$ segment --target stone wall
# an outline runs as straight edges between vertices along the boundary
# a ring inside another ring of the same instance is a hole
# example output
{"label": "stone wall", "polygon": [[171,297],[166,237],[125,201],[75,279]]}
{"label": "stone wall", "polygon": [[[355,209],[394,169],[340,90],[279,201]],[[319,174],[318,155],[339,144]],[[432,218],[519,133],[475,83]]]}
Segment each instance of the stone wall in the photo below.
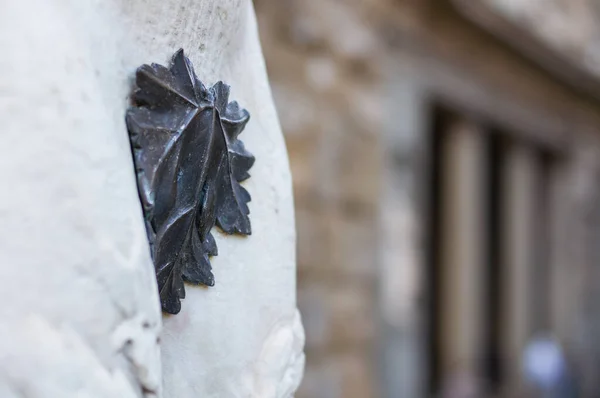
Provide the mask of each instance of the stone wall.
{"label": "stone wall", "polygon": [[315,397],[330,398],[341,397],[354,398],[374,396],[376,383],[374,370],[375,360],[373,347],[375,336],[374,288],[376,272],[377,208],[380,163],[378,137],[382,125],[378,94],[379,78],[377,40],[360,14],[340,2],[339,1],[255,1],[261,37],[273,92],[286,139],[294,181],[296,218],[298,227],[298,301],[307,333],[307,366],[303,383],[297,397],[302,398]]}
{"label": "stone wall", "polygon": [[[439,0],[255,0],[260,32],[268,70],[289,153],[294,183],[298,236],[298,302],[307,332],[307,368],[298,398],[424,397],[427,384],[427,289],[424,274],[427,250],[426,218],[428,146],[432,99],[459,111],[478,122],[506,124],[520,140],[538,142],[549,149],[564,148],[569,168],[581,158],[571,146],[589,146],[583,138],[598,133],[598,104],[573,92],[566,84],[557,81],[460,16],[454,7],[459,1]],[[567,249],[563,255],[557,283],[559,316],[556,323],[563,336],[574,336],[574,318],[590,321],[596,314],[577,315],[582,302],[580,288],[571,275],[565,264],[584,262]],[[585,12],[574,8],[571,17],[585,16],[578,34],[556,38],[572,44],[570,51],[559,47],[565,57],[580,56],[596,44]],[[572,174],[565,181],[563,196],[573,196]],[[504,1],[515,6],[535,6],[546,2]],[[578,24],[571,20],[562,22],[565,28]],[[580,1],[578,7],[591,6],[591,2]],[[577,347],[584,347],[591,341],[587,338]],[[587,164],[581,167],[589,172],[593,167]],[[529,24],[532,18],[517,21]]]}

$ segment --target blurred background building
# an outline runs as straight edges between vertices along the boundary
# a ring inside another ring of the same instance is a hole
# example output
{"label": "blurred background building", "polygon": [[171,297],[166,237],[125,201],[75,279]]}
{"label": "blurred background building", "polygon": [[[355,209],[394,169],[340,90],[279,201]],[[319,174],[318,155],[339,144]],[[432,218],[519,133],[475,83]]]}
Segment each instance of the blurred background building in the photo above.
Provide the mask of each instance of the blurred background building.
{"label": "blurred background building", "polygon": [[509,397],[531,396],[529,386],[522,376],[521,358],[528,342],[537,335],[553,335],[561,344],[584,397],[600,397],[600,139],[600,2],[596,0],[255,0],[260,32],[275,99],[288,146],[294,180],[298,237],[298,299],[307,335],[307,368],[298,398]]}

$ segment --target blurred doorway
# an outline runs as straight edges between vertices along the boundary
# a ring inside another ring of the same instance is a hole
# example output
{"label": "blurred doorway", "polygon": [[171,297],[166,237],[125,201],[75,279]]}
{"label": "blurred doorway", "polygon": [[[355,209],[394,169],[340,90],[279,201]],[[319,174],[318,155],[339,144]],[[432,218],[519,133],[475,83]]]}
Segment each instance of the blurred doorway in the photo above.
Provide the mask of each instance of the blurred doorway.
{"label": "blurred doorway", "polygon": [[433,396],[444,390],[462,389],[477,394],[510,395],[525,388],[520,371],[520,358],[525,345],[535,334],[551,330],[550,292],[552,273],[550,267],[550,233],[552,225],[550,208],[553,158],[533,143],[517,140],[514,135],[436,106],[432,109],[430,139],[429,249],[427,259],[428,311],[429,393]]}

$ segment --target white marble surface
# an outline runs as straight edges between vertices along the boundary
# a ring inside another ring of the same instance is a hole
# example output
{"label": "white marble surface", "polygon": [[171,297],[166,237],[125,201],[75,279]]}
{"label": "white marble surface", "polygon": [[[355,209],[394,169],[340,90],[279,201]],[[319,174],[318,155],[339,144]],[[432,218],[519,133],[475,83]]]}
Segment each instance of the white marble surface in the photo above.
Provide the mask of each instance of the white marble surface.
{"label": "white marble surface", "polygon": [[[284,144],[271,97],[250,0],[0,0],[0,117],[2,121],[0,169],[0,278],[4,283],[0,293],[2,323],[0,327],[0,396],[5,397],[285,397],[291,397],[301,378],[303,363],[303,333],[295,305],[295,241],[291,181]],[[245,238],[215,233],[220,255],[212,260],[217,285],[209,289],[188,286],[181,314],[161,320],[155,282],[137,195],[128,138],[123,118],[135,68],[146,62],[168,63],[171,54],[182,46],[194,64],[198,75],[207,85],[221,79],[232,85],[232,97],[251,112],[251,120],[241,138],[257,160],[245,185],[253,197],[250,205],[253,234]]]}

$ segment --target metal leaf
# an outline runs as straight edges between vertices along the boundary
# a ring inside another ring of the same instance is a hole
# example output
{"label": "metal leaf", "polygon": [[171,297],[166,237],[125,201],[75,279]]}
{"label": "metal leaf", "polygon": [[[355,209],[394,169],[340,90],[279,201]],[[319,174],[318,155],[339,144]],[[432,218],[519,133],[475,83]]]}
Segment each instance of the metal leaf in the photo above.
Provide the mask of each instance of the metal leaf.
{"label": "metal leaf", "polygon": [[239,183],[249,177],[248,172],[255,160],[238,138],[249,119],[249,113],[235,102],[229,102],[229,87],[221,81],[207,89],[196,76],[189,59],[180,50],[175,53],[169,68],[156,64],[140,66],[136,74],[136,88],[133,95],[135,105],[128,110],[126,120],[133,152],[139,192],[142,205],[157,278],[162,308],[168,313],[175,314],[181,310],[180,300],[185,297],[184,280],[191,283],[213,286],[214,282],[209,256],[217,255],[217,247],[210,231],[216,223],[225,233],[251,235],[248,204],[251,195]]}

